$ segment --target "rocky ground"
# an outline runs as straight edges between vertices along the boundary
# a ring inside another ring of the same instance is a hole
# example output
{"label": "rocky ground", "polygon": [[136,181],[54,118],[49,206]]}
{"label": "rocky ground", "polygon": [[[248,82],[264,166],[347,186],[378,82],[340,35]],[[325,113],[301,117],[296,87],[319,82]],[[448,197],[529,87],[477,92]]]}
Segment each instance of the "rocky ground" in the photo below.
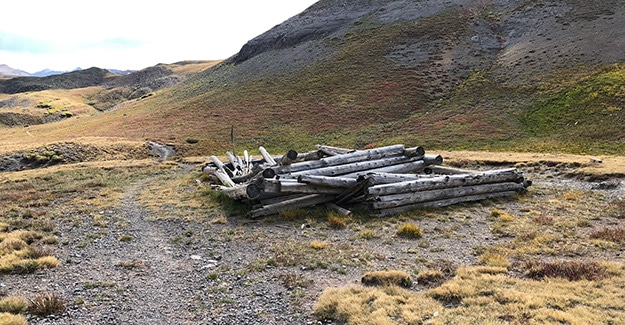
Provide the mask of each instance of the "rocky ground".
{"label": "rocky ground", "polygon": [[[63,264],[59,267],[27,275],[3,275],[0,279],[2,290],[11,295],[30,297],[41,292],[55,293],[66,299],[68,308],[64,314],[42,318],[28,316],[29,324],[332,324],[314,319],[311,314],[314,302],[324,289],[358,283],[365,271],[391,269],[403,270],[410,273],[427,268],[448,269],[451,273],[456,266],[476,263],[481,248],[508,242],[512,238],[494,235],[492,223],[487,221],[490,209],[497,208],[519,216],[535,208],[532,202],[552,199],[564,191],[575,190],[587,193],[595,192],[603,201],[625,196],[625,189],[618,180],[612,180],[608,190],[599,184],[562,177],[553,167],[532,167],[527,170],[527,177],[535,182],[527,198],[464,205],[439,211],[414,220],[424,231],[423,240],[403,239],[395,235],[397,225],[408,220],[401,217],[370,220],[353,220],[343,229],[333,229],[323,220],[312,216],[288,219],[271,218],[253,222],[243,217],[224,217],[216,215],[201,222],[178,220],[157,220],[155,212],[142,206],[138,198],[141,192],[159,179],[153,176],[137,182],[127,189],[115,207],[93,212],[79,212],[67,206],[64,221],[58,221],[57,232],[60,243],[55,254]],[[624,262],[621,251],[589,249],[580,252],[573,258],[600,258]],[[328,242],[328,248],[317,251],[310,249],[310,242],[314,240]],[[593,226],[616,222],[622,227],[623,219],[598,218]],[[364,230],[372,230],[376,235],[369,238],[360,237]],[[417,283],[411,290],[419,291],[427,288]],[[191,171],[187,168],[176,173]],[[107,222],[98,226],[101,219]],[[175,211],[160,211],[166,214]]]}

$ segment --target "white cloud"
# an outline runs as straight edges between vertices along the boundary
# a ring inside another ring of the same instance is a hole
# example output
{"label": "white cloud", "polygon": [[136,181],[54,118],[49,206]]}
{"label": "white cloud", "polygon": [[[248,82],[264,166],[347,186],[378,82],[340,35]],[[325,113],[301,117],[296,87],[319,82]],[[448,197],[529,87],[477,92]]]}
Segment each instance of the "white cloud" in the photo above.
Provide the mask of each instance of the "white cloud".
{"label": "white cloud", "polygon": [[7,64],[11,67],[33,72],[47,68],[58,70],[70,70],[79,66],[83,68],[94,66],[119,69],[139,69],[159,63],[170,63],[183,60],[210,59],[224,59],[236,53],[245,42],[302,11],[317,1],[311,0],[262,0],[197,1],[183,0],[165,2],[118,0],[97,1],[39,0],[21,0],[3,4],[3,17],[0,21],[0,36],[9,35],[0,40],[0,64]]}

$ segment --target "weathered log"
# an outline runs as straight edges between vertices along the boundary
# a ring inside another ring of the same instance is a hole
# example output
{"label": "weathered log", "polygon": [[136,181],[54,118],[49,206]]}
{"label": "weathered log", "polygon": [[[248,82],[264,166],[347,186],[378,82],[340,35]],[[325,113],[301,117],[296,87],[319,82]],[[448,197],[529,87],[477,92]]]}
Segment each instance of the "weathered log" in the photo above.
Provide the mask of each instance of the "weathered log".
{"label": "weathered log", "polygon": [[259,148],[259,152],[260,152],[263,158],[269,165],[273,166],[277,164],[275,160],[273,158],[267,151],[264,147],[260,146]]}
{"label": "weathered log", "polygon": [[425,151],[423,147],[419,146],[415,147],[405,149],[404,154],[405,156],[412,157],[422,157],[425,155]]}
{"label": "weathered log", "polygon": [[494,170],[471,174],[440,176],[396,183],[375,185],[367,189],[367,194],[375,196],[431,190],[445,188],[483,184],[507,182],[514,182],[518,183],[523,181],[523,177],[521,173],[516,172],[514,168],[509,169]]}
{"label": "weathered log", "polygon": [[443,162],[443,157],[440,155],[429,154],[425,154],[423,157],[423,159],[426,165],[441,165]]}
{"label": "weathered log", "polygon": [[330,202],[331,203],[326,203],[325,206],[333,210],[343,216],[347,216],[351,215],[352,212],[349,210],[339,206],[337,204]]}
{"label": "weathered log", "polygon": [[470,170],[451,167],[446,166],[442,166],[432,165],[433,166],[429,166],[423,171],[427,174],[436,174],[449,175],[466,174],[470,174],[479,173],[479,171]]}
{"label": "weathered log", "polygon": [[503,197],[510,197],[519,194],[515,191],[507,191],[508,192],[485,193],[487,194],[474,195],[445,199],[434,201],[424,202],[401,206],[394,208],[390,208],[376,211],[373,215],[381,217],[382,216],[395,215],[403,213],[411,210],[423,208],[436,208],[467,202],[471,202]]}
{"label": "weathered log", "polygon": [[[304,183],[292,182],[282,182],[275,180],[265,180],[265,184],[275,182],[279,182],[279,192],[286,193],[306,193],[329,194],[339,194],[343,192],[345,188],[322,186],[316,186]],[[267,190],[267,186],[264,192],[269,192],[272,190]],[[269,188],[274,188],[273,186],[269,186]]]}
{"label": "weathered log", "polygon": [[360,180],[353,186],[345,190],[337,196],[335,201],[338,205],[349,201],[353,198],[365,194],[365,189],[371,186],[370,180],[365,178]]}
{"label": "weathered log", "polygon": [[238,184],[246,182],[252,179],[261,173],[264,169],[262,165],[260,164],[253,164],[252,163],[251,168],[245,168],[249,170],[246,174],[240,176],[234,177],[232,177],[232,181]]}
{"label": "weathered log", "polygon": [[332,177],[317,175],[299,175],[297,179],[298,182],[312,185],[321,186],[325,186],[343,188],[351,187],[357,183],[357,179],[355,178],[336,177]]}
{"label": "weathered log", "polygon": [[416,161],[420,161],[419,158],[408,158],[404,156],[393,156],[395,157],[390,157],[373,160],[362,161],[339,165],[319,168],[291,173],[287,176],[293,177],[297,177],[301,175],[311,175],[334,176],[347,175],[342,177],[354,178],[366,174],[366,171],[383,167]]}
{"label": "weathered log", "polygon": [[[403,145],[395,145],[393,146],[381,147],[379,148],[353,152],[351,153],[341,155],[322,158],[318,160],[314,160],[295,163],[287,166],[282,166],[270,167],[275,175],[293,173],[327,167],[335,166],[372,160],[378,160],[387,157],[400,156],[404,151]],[[263,175],[267,178],[272,178],[265,175]]]}
{"label": "weathered log", "polygon": [[237,200],[245,200],[249,199],[247,193],[246,194],[247,186],[248,185],[236,185],[232,187],[219,186],[220,193],[221,192],[231,198]]}
{"label": "weathered log", "polygon": [[351,153],[356,151],[358,151],[354,149],[350,149],[335,147],[324,145],[317,145],[316,148],[321,151],[325,154],[329,156],[341,155]]}
{"label": "weathered log", "polygon": [[258,201],[262,204],[259,208],[270,205],[306,196],[311,194],[294,193],[296,194],[290,193],[264,193],[259,196]]}
{"label": "weathered log", "polygon": [[298,162],[313,160],[318,160],[324,157],[325,154],[322,151],[318,150],[313,150],[315,151],[311,151],[304,153],[298,153],[297,159],[297,163]]}
{"label": "weathered log", "polygon": [[380,164],[381,166],[376,168],[364,169],[341,175],[341,177],[345,177],[350,178],[356,177],[365,176],[369,173],[406,173],[411,172],[425,168],[425,162],[419,158],[404,158],[405,160],[398,159],[393,161],[390,160],[395,158],[390,158],[386,159],[387,163],[386,165]]}
{"label": "weathered log", "polygon": [[487,184],[469,186],[446,188],[441,189],[397,194],[381,196],[375,198],[376,201],[372,202],[373,209],[384,209],[430,201],[435,201],[461,197],[485,194],[490,193],[508,192],[512,191],[519,192],[525,190],[524,184],[520,183],[509,182],[505,183]]}
{"label": "weathered log", "polygon": [[223,185],[230,187],[232,187],[236,185],[231,179],[229,175],[221,169],[214,169],[213,171],[213,175],[214,175],[221,181]]}
{"label": "weathered log", "polygon": [[297,157],[298,159],[298,154],[297,152],[293,150],[289,150],[280,160],[280,165],[283,166],[289,165],[296,161]]}
{"label": "weathered log", "polygon": [[277,214],[279,211],[283,210],[294,209],[312,206],[329,202],[335,199],[333,195],[316,194],[312,194],[301,197],[265,206],[262,208],[250,211],[248,215],[249,218],[256,218],[273,214]]}
{"label": "weathered log", "polygon": [[434,177],[429,175],[411,174],[386,173],[367,173],[364,177],[371,179],[373,185],[388,184],[403,182],[408,181],[412,181],[425,178],[429,178]]}

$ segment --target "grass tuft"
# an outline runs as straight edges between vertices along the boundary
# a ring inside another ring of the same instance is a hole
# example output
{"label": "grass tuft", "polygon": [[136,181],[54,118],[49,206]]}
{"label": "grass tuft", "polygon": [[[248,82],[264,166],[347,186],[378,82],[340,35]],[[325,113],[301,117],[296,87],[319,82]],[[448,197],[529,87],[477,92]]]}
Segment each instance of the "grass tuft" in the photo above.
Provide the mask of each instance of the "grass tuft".
{"label": "grass tuft", "polygon": [[417,274],[417,283],[425,285],[432,285],[441,283],[444,279],[444,274],[442,271],[438,270],[423,270]]}
{"label": "grass tuft", "polygon": [[324,241],[320,241],[314,240],[310,243],[310,247],[314,249],[319,250],[324,249],[328,247],[328,243]]}
{"label": "grass tuft", "polygon": [[399,226],[397,231],[396,234],[401,237],[413,239],[417,239],[422,238],[423,234],[423,232],[421,228],[415,224],[413,223],[406,223],[404,224]]}
{"label": "grass tuft", "polygon": [[0,324],[5,325],[28,325],[27,321],[23,316],[19,315],[14,315],[10,313],[0,313]]}
{"label": "grass tuft", "polygon": [[4,313],[19,314],[27,310],[27,302],[25,299],[18,297],[7,297],[0,300],[0,313]]}
{"label": "grass tuft", "polygon": [[361,280],[361,283],[366,286],[385,286],[394,285],[406,288],[412,287],[413,283],[412,278],[406,272],[395,270],[390,270],[388,271],[377,271],[369,272],[365,273]]}
{"label": "grass tuft", "polygon": [[66,309],[65,301],[56,294],[43,294],[36,297],[30,301],[30,305],[28,309],[29,313],[42,317],[46,317],[50,315],[55,315],[62,314]]}
{"label": "grass tuft", "polygon": [[480,265],[492,266],[497,267],[510,268],[511,264],[506,257],[496,253],[486,253],[482,255],[481,255],[479,259],[477,264]]}
{"label": "grass tuft", "polygon": [[336,214],[332,213],[328,216],[328,223],[331,228],[336,229],[341,229],[346,227],[346,220]]}

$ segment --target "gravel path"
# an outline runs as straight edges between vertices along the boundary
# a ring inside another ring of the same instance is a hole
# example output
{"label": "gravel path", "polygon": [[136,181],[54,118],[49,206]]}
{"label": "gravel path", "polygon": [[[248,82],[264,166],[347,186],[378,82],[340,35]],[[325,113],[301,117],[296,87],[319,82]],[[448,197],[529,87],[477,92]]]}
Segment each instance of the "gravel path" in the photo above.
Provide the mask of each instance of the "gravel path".
{"label": "gravel path", "polygon": [[[492,206],[478,204],[438,212],[435,217],[427,217],[415,221],[424,229],[424,240],[403,239],[394,236],[399,220],[380,219],[360,224],[356,222],[343,229],[331,229],[324,220],[306,219],[251,221],[245,218],[228,217],[225,223],[208,220],[201,223],[179,220],[153,220],[155,215],[137,203],[139,194],[159,179],[160,175],[146,178],[129,187],[118,204],[113,208],[93,213],[70,211],[57,228],[60,243],[55,254],[61,262],[61,267],[26,275],[10,275],[0,279],[5,291],[14,296],[33,297],[40,293],[55,293],[67,299],[68,310],[63,314],[42,319],[29,316],[29,324],[321,324],[309,315],[317,298],[325,288],[359,283],[365,271],[391,269],[411,271],[433,267],[468,265],[476,262],[475,248],[505,243],[512,238],[495,236],[486,219]],[[592,190],[597,184],[551,176],[553,171],[546,170],[527,176],[536,183],[530,189],[537,198],[572,189]],[[498,206],[517,216],[528,214],[528,202],[512,200]],[[607,200],[625,195],[625,186],[618,185],[614,190],[595,190]],[[623,261],[625,254],[615,256],[613,251],[598,252],[594,250],[586,253],[593,257]],[[304,254],[313,239],[329,243],[328,249]],[[364,240],[356,237],[364,230],[373,230],[377,237]],[[596,219],[597,227],[609,221],[625,227],[625,220]],[[292,255],[296,260],[291,264],[281,261]],[[417,284],[412,290],[419,291],[427,288]],[[303,222],[310,222],[310,227],[301,227]],[[581,233],[592,229],[580,228]]]}

